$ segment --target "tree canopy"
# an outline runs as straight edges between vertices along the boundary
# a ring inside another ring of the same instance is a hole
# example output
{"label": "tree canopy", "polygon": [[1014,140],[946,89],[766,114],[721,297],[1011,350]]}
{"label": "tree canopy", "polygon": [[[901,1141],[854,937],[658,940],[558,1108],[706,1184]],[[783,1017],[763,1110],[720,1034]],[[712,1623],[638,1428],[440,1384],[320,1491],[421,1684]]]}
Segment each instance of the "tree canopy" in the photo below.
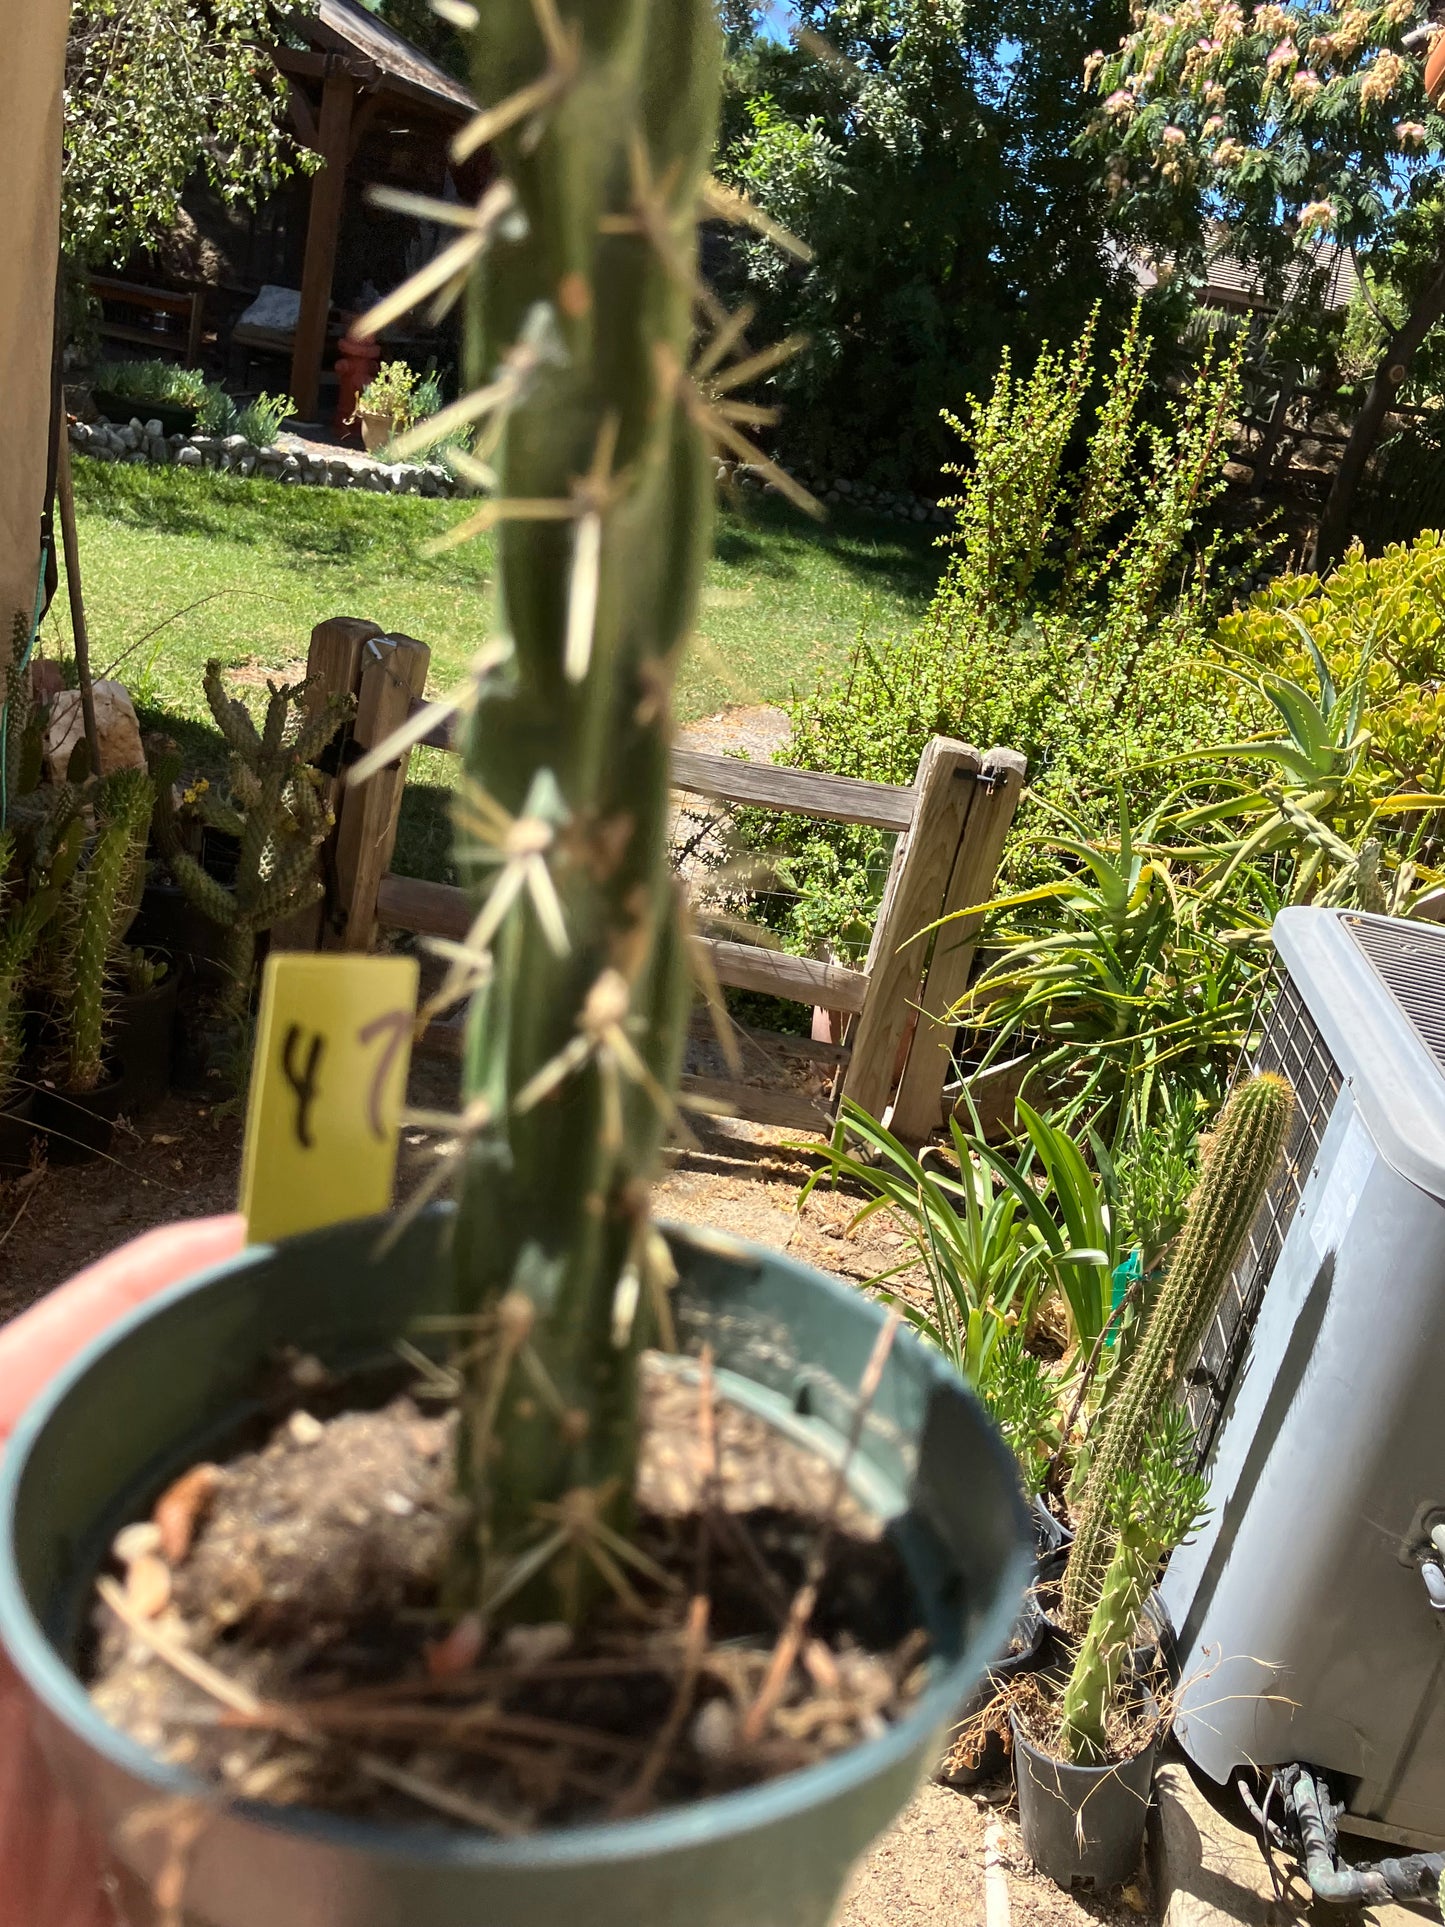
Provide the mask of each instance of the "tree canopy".
{"label": "tree canopy", "polygon": [[1119,228],[1198,263],[1211,221],[1224,227],[1232,254],[1257,263],[1277,293],[1292,266],[1298,271],[1291,305],[1306,308],[1321,294],[1329,260],[1318,244],[1328,239],[1352,250],[1402,291],[1404,305],[1392,323],[1383,319],[1380,357],[1320,535],[1326,558],[1339,551],[1353,491],[1393,397],[1427,334],[1445,314],[1445,226],[1440,212],[1445,180],[1445,122],[1425,95],[1424,55],[1433,34],[1424,0],[1262,0],[1180,0],[1180,4],[1144,6],[1114,52],[1095,51],[1088,72],[1099,99],[1083,143],[1101,165]]}
{"label": "tree canopy", "polygon": [[255,203],[298,163],[298,155],[284,128],[286,85],[266,50],[306,6],[287,0],[73,0],[66,69],[62,239],[69,255],[96,264],[121,264],[135,246],[154,241],[176,222],[186,182],[200,168],[223,201]]}
{"label": "tree canopy", "polygon": [[789,450],[835,472],[907,480],[933,476],[949,445],[939,411],[989,387],[1006,342],[1024,356],[1044,339],[1071,340],[1117,276],[1105,233],[1106,196],[1074,147],[1087,115],[1081,65],[1091,45],[1125,23],[1124,0],[1069,0],[1048,13],[1005,0],[805,0],[788,45],[762,40],[748,0],[727,0],[732,74],[720,166],[749,195],[812,247],[814,259],[805,269],[762,238],[744,243],[732,292],[760,302],[762,334],[805,333],[810,346],[774,378]]}

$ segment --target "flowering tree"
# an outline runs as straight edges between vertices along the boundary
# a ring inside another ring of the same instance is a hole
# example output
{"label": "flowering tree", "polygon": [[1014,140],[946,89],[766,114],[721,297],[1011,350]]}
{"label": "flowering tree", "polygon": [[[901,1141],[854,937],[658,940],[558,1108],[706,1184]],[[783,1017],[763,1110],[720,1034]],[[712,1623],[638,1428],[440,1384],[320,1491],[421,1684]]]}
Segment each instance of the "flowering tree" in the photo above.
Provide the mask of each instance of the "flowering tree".
{"label": "flowering tree", "polygon": [[[1390,328],[1336,476],[1317,539],[1317,561],[1331,563],[1345,547],[1355,491],[1393,402],[1425,337],[1445,316],[1445,225],[1431,219],[1445,190],[1445,122],[1425,95],[1424,63],[1439,28],[1424,0],[1183,0],[1172,6],[1136,2],[1133,27],[1113,54],[1093,54],[1087,73],[1102,101],[1084,138],[1104,167],[1118,220],[1126,230],[1198,262],[1208,220],[1224,224],[1234,253],[1257,264],[1276,293],[1293,265],[1300,270],[1297,301],[1322,293],[1318,241],[1329,236],[1361,257],[1409,257],[1404,317]],[[1438,237],[1427,250],[1417,245],[1422,226]]]}
{"label": "flowering tree", "polygon": [[186,181],[199,168],[225,201],[255,203],[296,163],[296,151],[284,130],[286,83],[266,50],[309,5],[301,0],[97,0],[74,0],[66,63],[63,240],[68,254],[87,263],[121,264],[133,247],[154,241],[176,222]]}

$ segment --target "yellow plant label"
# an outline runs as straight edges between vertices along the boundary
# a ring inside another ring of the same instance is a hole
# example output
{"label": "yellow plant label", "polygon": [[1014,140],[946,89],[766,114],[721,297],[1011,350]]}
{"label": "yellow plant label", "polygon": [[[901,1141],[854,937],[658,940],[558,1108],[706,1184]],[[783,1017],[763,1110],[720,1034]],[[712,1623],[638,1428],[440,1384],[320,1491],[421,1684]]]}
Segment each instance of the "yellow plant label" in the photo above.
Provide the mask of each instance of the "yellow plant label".
{"label": "yellow plant label", "polygon": [[407,1081],[418,987],[416,958],[286,953],[268,957],[263,976],[243,1154],[240,1204],[253,1243],[262,1243],[385,1210],[392,1201],[400,1114]]}

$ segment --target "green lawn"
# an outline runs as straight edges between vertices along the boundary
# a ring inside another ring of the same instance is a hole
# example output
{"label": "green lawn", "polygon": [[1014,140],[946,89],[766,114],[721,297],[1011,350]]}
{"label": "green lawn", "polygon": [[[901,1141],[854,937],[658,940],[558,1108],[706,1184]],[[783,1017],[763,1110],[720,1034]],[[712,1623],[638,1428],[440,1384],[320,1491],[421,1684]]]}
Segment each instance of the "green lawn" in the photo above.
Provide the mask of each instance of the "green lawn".
{"label": "green lawn", "polygon": [[[111,669],[130,685],[149,723],[165,720],[198,763],[214,762],[201,687],[203,663],[214,654],[260,688],[264,672],[300,675],[312,624],[337,613],[363,616],[426,641],[433,649],[430,689],[446,692],[488,631],[492,549],[487,537],[436,558],[425,546],[468,513],[464,503],[296,487],[208,472],[99,464],[80,458],[75,464],[81,558],[94,673]],[[926,602],[940,563],[932,532],[845,515],[820,530],[779,500],[752,497],[722,514],[699,627],[676,693],[682,721],[712,713],[725,703],[786,702],[793,690],[840,669],[860,629],[880,636],[912,623]],[[425,751],[416,763],[398,867],[436,874],[445,858],[444,795],[453,759]],[[46,654],[70,652],[69,608],[62,590],[41,632]]]}

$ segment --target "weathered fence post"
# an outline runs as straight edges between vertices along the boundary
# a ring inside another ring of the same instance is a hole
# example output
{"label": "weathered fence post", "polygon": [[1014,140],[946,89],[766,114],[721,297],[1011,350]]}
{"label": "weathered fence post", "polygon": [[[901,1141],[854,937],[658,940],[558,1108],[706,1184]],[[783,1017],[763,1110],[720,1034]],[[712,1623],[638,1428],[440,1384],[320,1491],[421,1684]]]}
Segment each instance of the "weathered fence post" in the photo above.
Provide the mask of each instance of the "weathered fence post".
{"label": "weathered fence post", "polygon": [[[362,651],[366,641],[383,633],[378,624],[365,619],[338,615],[314,626],[308,650],[305,715],[309,720],[333,695],[359,693]],[[275,950],[312,951],[324,946],[324,933],[335,910],[335,828],[319,853],[327,897],[272,928],[270,947]],[[321,798],[334,817],[339,815],[346,757],[351,738],[351,724],[340,730],[318,762],[323,774]]]}
{"label": "weathered fence post", "polygon": [[[410,756],[409,752],[358,788],[343,786],[335,842],[335,867],[338,914],[323,936],[324,947],[363,951],[370,949],[375,937],[377,891],[390,866]],[[423,696],[431,654],[426,644],[408,636],[376,634],[363,642],[354,743],[363,753],[381,742],[407,719],[414,700]]]}
{"label": "weathered fence post", "polygon": [[[922,1143],[940,1126],[943,1095],[950,1068],[953,1027],[945,1018],[967,989],[982,919],[976,916],[943,926],[936,934],[919,1003],[919,1021],[893,1106],[889,1128],[906,1143]],[[1025,781],[1027,761],[1018,751],[995,748],[985,756],[974,790],[973,803],[940,914],[947,916],[987,901],[994,892],[997,869]]]}
{"label": "weathered fence post", "polygon": [[874,1115],[882,1117],[892,1095],[900,1055],[914,1020],[932,939],[918,935],[939,918],[971,816],[981,758],[977,749],[950,738],[935,737],[927,744],[919,764],[913,822],[895,856],[869,954],[867,999],[852,1036],[851,1059],[843,1082],[843,1094]]}

